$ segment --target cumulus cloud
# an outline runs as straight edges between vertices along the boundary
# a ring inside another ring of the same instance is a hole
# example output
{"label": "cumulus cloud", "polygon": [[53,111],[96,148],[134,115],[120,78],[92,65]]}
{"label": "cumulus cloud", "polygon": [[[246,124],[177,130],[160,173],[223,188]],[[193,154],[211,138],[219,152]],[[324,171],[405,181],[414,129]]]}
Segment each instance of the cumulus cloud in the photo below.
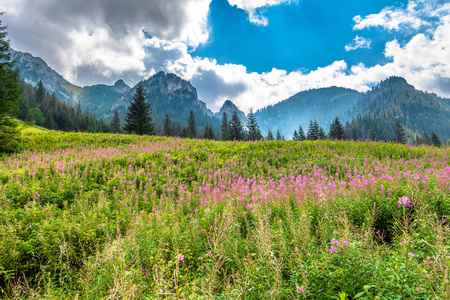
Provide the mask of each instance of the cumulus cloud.
{"label": "cumulus cloud", "polygon": [[154,37],[181,42],[190,47],[196,47],[208,39],[207,19],[211,0],[136,0],[132,1],[112,0],[85,0],[69,1],[49,0],[45,1],[23,0],[4,0],[0,5],[0,10],[5,11],[4,24],[9,25],[9,35],[12,39],[12,47],[23,51],[27,51],[40,56],[71,81],[81,84],[89,82],[90,78],[78,79],[78,69],[89,68],[96,71],[91,76],[113,76],[133,71],[140,76],[146,72],[143,61],[146,56],[144,49],[146,41],[145,33]]}
{"label": "cumulus cloud", "polygon": [[345,49],[347,52],[350,51],[363,48],[370,49],[371,45],[371,40],[363,37],[356,36],[353,41],[349,44],[345,46]]}
{"label": "cumulus cloud", "polygon": [[285,4],[289,4],[293,2],[297,2],[297,0],[228,0],[229,4],[237,7],[246,11],[249,17],[249,21],[254,24],[262,26],[268,26],[268,19],[264,15],[261,9],[276,5]]}

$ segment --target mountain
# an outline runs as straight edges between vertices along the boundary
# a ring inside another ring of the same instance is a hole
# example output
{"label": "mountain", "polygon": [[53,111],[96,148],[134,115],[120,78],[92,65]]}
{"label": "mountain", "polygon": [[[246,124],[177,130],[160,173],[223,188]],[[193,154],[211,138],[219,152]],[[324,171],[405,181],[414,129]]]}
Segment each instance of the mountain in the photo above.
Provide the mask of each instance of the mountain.
{"label": "mountain", "polygon": [[[174,74],[159,72],[150,78],[139,83],[143,85],[147,93],[147,101],[151,104],[152,110],[152,116],[155,122],[157,132],[161,133],[163,121],[167,113],[172,121],[180,122],[180,125],[185,125],[188,121],[191,109],[193,110],[197,125],[201,131],[208,124],[212,124],[216,133],[220,127],[220,122],[215,116],[213,112],[209,110],[204,102],[199,100],[197,90],[188,82]],[[115,101],[107,112],[101,116],[107,120],[112,119],[115,110],[119,112],[119,117],[123,120],[127,112],[129,103],[132,101],[137,85],[126,91]]]}
{"label": "mountain", "polygon": [[274,105],[258,110],[255,114],[264,136],[270,128],[275,133],[278,129],[287,138],[292,138],[293,132],[301,125],[306,133],[309,122],[316,119],[321,126],[327,131],[331,120],[340,115],[346,112],[355,105],[362,94],[354,90],[336,87],[330,87],[311,90],[300,92],[289,98]]}
{"label": "mountain", "polygon": [[360,138],[365,140],[369,137],[372,130],[377,134],[378,138],[385,140],[392,140],[395,126],[395,119],[398,118],[401,124],[405,127],[409,140],[413,140],[415,134],[421,134],[425,131],[430,135],[432,130],[442,139],[446,140],[450,138],[450,99],[442,98],[434,94],[417,90],[403,78],[399,77],[390,77],[379,84],[363,95],[357,102],[346,114],[346,120],[350,120],[348,127],[351,131],[356,130]]}
{"label": "mountain", "polygon": [[12,58],[15,62],[16,68],[18,68],[21,77],[26,83],[36,86],[41,80],[45,89],[51,93],[55,93],[56,97],[63,101],[67,102],[73,105],[80,103],[82,110],[87,109],[96,116],[100,117],[109,110],[112,104],[117,101],[122,94],[131,88],[122,80],[118,80],[113,86],[103,85],[97,85],[82,87],[74,85],[66,80],[54,70],[48,66],[46,62],[39,57],[35,57],[28,53],[25,53],[11,49]]}
{"label": "mountain", "polygon": [[38,57],[35,57],[28,53],[25,53],[11,49],[11,54],[12,58],[15,62],[16,68],[18,68],[21,77],[25,82],[35,86],[41,81],[46,90],[52,93],[54,92],[59,99],[74,104],[78,101],[75,100],[77,94],[83,89],[70,83],[54,70],[49,67],[45,61]]}
{"label": "mountain", "polygon": [[228,115],[227,116],[228,120],[230,120],[235,111],[236,111],[243,125],[245,125],[247,120],[245,113],[238,109],[235,104],[231,101],[230,100],[226,100],[220,109],[215,115],[215,116],[221,120],[224,112]]}

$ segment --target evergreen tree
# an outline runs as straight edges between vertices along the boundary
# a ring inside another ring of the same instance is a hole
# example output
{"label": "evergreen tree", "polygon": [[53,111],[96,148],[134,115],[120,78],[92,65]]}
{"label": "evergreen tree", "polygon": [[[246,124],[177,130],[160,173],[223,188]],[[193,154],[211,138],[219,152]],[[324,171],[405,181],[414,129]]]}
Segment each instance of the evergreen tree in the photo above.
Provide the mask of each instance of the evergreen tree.
{"label": "evergreen tree", "polygon": [[346,138],[346,134],[343,126],[338,117],[336,117],[335,120],[332,121],[330,128],[329,135],[331,139],[336,140],[342,140]]}
{"label": "evergreen tree", "polygon": [[198,130],[196,125],[196,121],[193,110],[191,108],[190,115],[188,122],[187,133],[187,137],[192,138],[197,138],[198,136]]}
{"label": "evergreen tree", "polygon": [[150,135],[154,135],[155,131],[153,121],[151,115],[152,112],[150,103],[145,103],[146,97],[146,92],[141,84],[139,84],[134,95],[133,100],[128,107],[129,111],[126,115],[125,120],[126,123],[123,129],[127,132],[142,135],[146,134]]}
{"label": "evergreen tree", "polygon": [[[44,87],[42,81],[39,81],[37,88],[36,95],[36,101],[37,105],[39,105],[44,102],[46,92]],[[80,104],[78,101],[78,105]]]}
{"label": "evergreen tree", "polygon": [[312,141],[319,139],[319,126],[317,120],[313,121],[311,120],[308,127],[307,138],[309,140],[314,140]]}
{"label": "evergreen tree", "polygon": [[406,143],[406,135],[404,131],[404,129],[402,125],[397,118],[396,120],[395,127],[395,141],[402,144]]}
{"label": "evergreen tree", "polygon": [[278,141],[282,140],[282,138],[281,134],[279,130],[277,130],[276,139]]}
{"label": "evergreen tree", "polygon": [[212,125],[208,124],[207,124],[205,128],[204,137],[204,139],[215,140],[215,135]]}
{"label": "evergreen tree", "polygon": [[323,140],[327,139],[326,138],[326,135],[324,130],[320,125],[319,127],[317,123],[318,129],[318,139]]}
{"label": "evergreen tree", "polygon": [[172,131],[171,121],[168,113],[166,113],[166,115],[164,123],[164,136],[172,136],[173,132]]}
{"label": "evergreen tree", "polygon": [[271,129],[269,129],[267,135],[266,139],[270,141],[274,140],[274,137],[272,132]]}
{"label": "evergreen tree", "polygon": [[421,138],[421,144],[430,145],[432,144],[432,140],[431,139],[427,133],[427,132],[424,131],[424,132]]}
{"label": "evergreen tree", "polygon": [[247,118],[247,125],[246,125],[248,129],[248,140],[260,140],[262,137],[262,135],[258,124],[257,123],[256,117],[252,109],[251,109],[249,114]]}
{"label": "evergreen tree", "polygon": [[[358,141],[359,139],[358,134],[356,128],[353,128],[352,133],[352,140],[354,141]],[[371,137],[373,132],[375,137],[376,135],[376,134],[372,129],[371,133]],[[370,138],[373,140],[375,139]],[[376,139],[378,139],[377,137]]]}
{"label": "evergreen tree", "polygon": [[117,110],[116,108],[113,119],[111,122],[111,129],[113,133],[119,133],[121,132],[121,128],[119,115]]}
{"label": "evergreen tree", "polygon": [[235,110],[229,123],[229,131],[230,139],[240,141],[244,139],[244,130],[242,125],[241,120],[238,115],[236,110]]}
{"label": "evergreen tree", "polygon": [[377,133],[373,130],[371,130],[370,137],[369,135],[370,140],[375,141],[379,140],[378,139]]}
{"label": "evergreen tree", "polygon": [[432,131],[432,135],[431,138],[432,142],[435,147],[441,147],[441,142],[439,138],[435,133],[436,132]]}
{"label": "evergreen tree", "polygon": [[299,141],[299,137],[297,132],[298,131],[294,130],[293,139],[295,141]]}
{"label": "evergreen tree", "polygon": [[45,120],[45,118],[43,114],[39,109],[40,108],[32,108],[30,109],[29,110],[26,119],[28,121],[34,122],[38,125],[41,126],[44,124]]}
{"label": "evergreen tree", "polygon": [[[18,106],[21,101],[21,92],[19,84],[19,75],[18,70],[14,70],[14,64],[11,59],[9,41],[5,39],[7,34],[5,26],[2,26],[2,21],[0,18],[0,151],[14,151],[14,142],[19,139],[19,133],[17,129],[17,122],[13,119],[19,112]],[[0,12],[0,16],[4,13]]]}
{"label": "evergreen tree", "polygon": [[303,141],[306,140],[306,137],[303,129],[301,125],[299,127],[298,135],[299,141]]}
{"label": "evergreen tree", "polygon": [[228,118],[226,112],[223,112],[222,118],[221,135],[221,140],[229,140],[229,129],[228,124],[229,126]]}

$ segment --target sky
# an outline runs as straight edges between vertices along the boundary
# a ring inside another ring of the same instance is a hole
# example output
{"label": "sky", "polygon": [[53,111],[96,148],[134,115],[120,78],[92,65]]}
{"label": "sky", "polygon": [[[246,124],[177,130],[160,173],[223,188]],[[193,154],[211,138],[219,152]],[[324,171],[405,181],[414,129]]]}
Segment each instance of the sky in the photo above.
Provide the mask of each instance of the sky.
{"label": "sky", "polygon": [[4,11],[3,24],[8,26],[8,35],[13,49],[30,53],[43,59],[54,69],[72,83],[82,86],[97,84],[112,84],[119,78],[132,85],[161,71],[174,73],[191,82],[197,89],[199,96],[213,111],[217,111],[226,99],[231,99],[241,110],[257,109],[279,102],[301,91],[319,87],[337,86],[355,89],[363,92],[390,76],[401,76],[417,88],[450,98],[450,2],[441,0],[348,0],[344,1],[328,0],[92,0],[66,1],[62,0],[1,0],[0,11]]}

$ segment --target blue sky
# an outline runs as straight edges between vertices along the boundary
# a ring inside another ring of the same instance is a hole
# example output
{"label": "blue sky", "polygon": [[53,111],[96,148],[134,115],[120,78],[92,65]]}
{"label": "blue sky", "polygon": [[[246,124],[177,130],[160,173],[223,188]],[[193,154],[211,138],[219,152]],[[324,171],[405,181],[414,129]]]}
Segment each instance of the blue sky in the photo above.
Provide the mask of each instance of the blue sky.
{"label": "blue sky", "polygon": [[377,0],[356,1],[308,0],[86,0],[71,1],[48,0],[44,2],[32,0],[2,0],[0,11],[5,11],[4,24],[9,26],[9,37],[13,48],[42,58],[53,68],[71,82],[82,86],[100,83],[112,84],[119,79],[124,79],[130,86],[160,71],[172,72],[189,81],[196,87],[200,98],[213,110],[218,110],[227,98],[243,110],[256,109],[281,101],[302,90],[332,86],[339,86],[365,91],[378,82],[392,75],[402,76],[417,88],[450,98],[450,2],[441,0],[403,0],[399,1]]}
{"label": "blue sky", "polygon": [[[299,69],[311,70],[329,65],[340,58],[353,65],[363,61],[367,66],[386,61],[382,52],[386,41],[391,35],[380,30],[364,30],[364,36],[373,40],[371,49],[366,49],[350,52],[345,51],[345,45],[349,44],[355,37],[353,17],[357,15],[367,15],[381,11],[386,6],[393,5],[394,1],[371,0],[363,1],[353,0],[341,1],[319,0],[306,0],[291,4],[283,4],[266,8],[264,14],[269,22],[267,26],[258,26],[249,22],[246,12],[230,5],[226,0],[213,0],[210,6],[210,15],[208,25],[212,30],[208,42],[200,46],[191,54],[202,57],[213,57],[221,64],[229,63],[245,65],[250,72],[266,72],[274,68],[292,71]],[[400,5],[406,5],[407,1],[396,2]]]}

